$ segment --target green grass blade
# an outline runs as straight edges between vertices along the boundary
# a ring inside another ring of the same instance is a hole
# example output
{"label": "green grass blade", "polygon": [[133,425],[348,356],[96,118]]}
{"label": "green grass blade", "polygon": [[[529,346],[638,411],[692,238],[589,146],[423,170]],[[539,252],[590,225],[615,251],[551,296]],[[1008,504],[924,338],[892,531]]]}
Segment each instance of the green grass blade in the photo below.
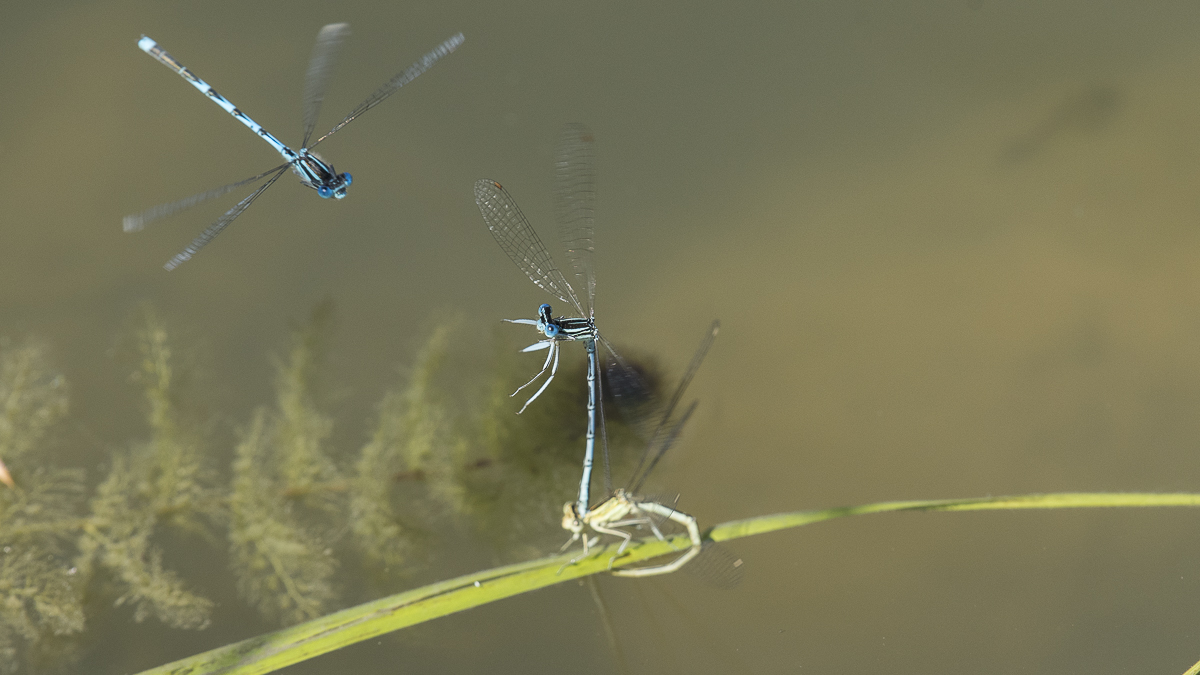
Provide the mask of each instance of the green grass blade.
{"label": "green grass blade", "polygon": [[902,511],[962,511],[1039,509],[1200,506],[1200,494],[1184,493],[1056,493],[1052,494],[957,499],[898,501],[835,508],[817,511],[803,511],[763,516],[716,525],[706,533],[706,538],[721,541],[816,523],[842,517]]}
{"label": "green grass blade", "polygon": [[[140,675],[249,675],[267,673],[391,631],[576,578],[608,571],[616,544],[595,549],[588,557],[564,568],[572,554],[567,554],[491,569],[422,587],[353,607],[288,628],[232,644],[146,671]],[[717,542],[851,516],[904,511],[957,511],[1035,509],[1200,506],[1200,494],[1100,493],[1061,493],[1055,494],[947,500],[899,501],[764,516],[721,524],[710,529],[706,536]],[[613,568],[625,567],[685,548],[689,543],[685,536],[665,542],[650,539],[637,542],[612,564]],[[1199,663],[1185,675],[1196,675]]]}

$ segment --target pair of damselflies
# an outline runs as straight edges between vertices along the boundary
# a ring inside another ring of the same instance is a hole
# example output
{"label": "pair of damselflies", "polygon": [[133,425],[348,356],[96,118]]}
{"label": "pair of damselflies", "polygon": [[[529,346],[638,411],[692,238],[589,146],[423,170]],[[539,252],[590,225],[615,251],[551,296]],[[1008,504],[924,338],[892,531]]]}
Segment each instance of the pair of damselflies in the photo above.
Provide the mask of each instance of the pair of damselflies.
{"label": "pair of damselflies", "polygon": [[267,189],[289,169],[298,177],[302,185],[314,189],[321,198],[343,199],[352,180],[350,173],[340,173],[313,151],[318,145],[364,113],[377,105],[430,68],[439,60],[454,51],[464,40],[462,33],[449,38],[382,85],[328,132],[311,143],[327,84],[332,76],[337,54],[349,33],[348,23],[328,24],[319,31],[306,74],[303,101],[303,135],[299,150],[293,150],[236,107],[164,50],[151,38],[144,36],[138,42],[139,48],[180,76],[274,148],[286,160],[283,164],[249,178],[179,200],[159,205],[123,219],[123,227],[126,232],[140,231],[148,223],[265,179],[265,183],[235,205],[203,231],[184,249],[163,266],[169,271],[190,259],[237,218]]}
{"label": "pair of damselflies", "polygon": [[[567,342],[583,342],[587,357],[587,424],[582,474],[576,501],[564,504],[563,527],[572,533],[567,545],[582,540],[585,556],[594,541],[586,529],[623,539],[616,555],[620,555],[632,538],[626,527],[646,525],[661,539],[657,523],[669,519],[686,528],[691,545],[683,555],[664,565],[614,572],[624,576],[645,576],[676,571],[699,553],[702,544],[695,518],[676,509],[637,495],[645,479],[674,441],[694,409],[694,402],[678,418],[674,414],[685,391],[717,333],[718,324],[714,322],[674,394],[665,405],[651,413],[634,411],[630,416],[652,420],[641,459],[626,487],[614,490],[606,471],[606,487],[610,496],[593,507],[591,503],[591,485],[598,425],[603,434],[601,356],[608,358],[608,379],[618,400],[636,400],[644,406],[646,387],[596,328],[594,306],[595,293],[594,258],[594,138],[582,124],[567,125],[560,138],[555,163],[555,209],[560,235],[582,294],[576,292],[510,194],[497,181],[482,179],[475,184],[475,199],[489,231],[512,261],[538,286],[571,307],[577,317],[554,316],[551,304],[540,304],[537,319],[516,319],[509,322],[535,326],[543,338],[522,351],[548,351],[542,370],[514,394],[544,378],[541,385],[522,406],[521,412],[544,392],[557,373],[562,345]],[[610,465],[605,444],[605,467]]]}

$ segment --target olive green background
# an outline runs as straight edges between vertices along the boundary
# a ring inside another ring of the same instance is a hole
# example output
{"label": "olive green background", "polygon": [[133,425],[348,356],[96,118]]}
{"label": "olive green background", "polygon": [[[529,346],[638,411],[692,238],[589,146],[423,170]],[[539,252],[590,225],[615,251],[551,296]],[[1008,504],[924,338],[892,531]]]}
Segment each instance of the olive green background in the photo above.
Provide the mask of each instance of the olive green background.
{"label": "olive green background", "polygon": [[[92,468],[143,430],[138,392],[115,353],[131,309],[149,299],[179,339],[202,350],[207,390],[224,439],[272,394],[272,354],[286,346],[288,326],[326,296],[336,303],[339,323],[328,362],[340,444],[361,444],[377,400],[439,319],[461,312],[481,336],[546,299],[497,249],[474,206],[471,183],[486,176],[503,182],[550,243],[553,144],[564,121],[586,122],[598,137],[597,306],[602,330],[620,344],[681,369],[712,317],[723,320],[722,334],[694,388],[702,408],[660,476],[704,524],[778,511],[887,500],[1059,491],[1196,491],[1200,469],[1200,5],[1182,2],[761,2],[349,2],[6,3],[0,27],[0,334],[42,338],[72,386],[72,442],[55,461]],[[735,542],[748,576],[736,591],[717,591],[685,575],[653,581],[601,580],[631,672],[1177,673],[1200,657],[1200,521],[1190,511],[902,514],[843,521]],[[144,32],[286,143],[298,142],[303,71],[317,29],[338,20],[353,27],[317,129],[328,128],[383,81],[458,30],[467,42],[432,70],[322,145],[322,155],[355,179],[344,202],[322,201],[287,175],[198,257],[169,275],[160,266],[237,199],[207,205],[126,236],[122,215],[261,172],[279,161],[270,148],[135,46]],[[422,626],[303,664],[287,672],[617,672],[587,589],[568,584]],[[176,632],[116,611],[98,626],[79,673],[128,673],[271,629],[235,598],[219,555],[176,552],[172,564],[220,605],[207,632]],[[460,532],[420,583],[498,563],[485,543]]]}

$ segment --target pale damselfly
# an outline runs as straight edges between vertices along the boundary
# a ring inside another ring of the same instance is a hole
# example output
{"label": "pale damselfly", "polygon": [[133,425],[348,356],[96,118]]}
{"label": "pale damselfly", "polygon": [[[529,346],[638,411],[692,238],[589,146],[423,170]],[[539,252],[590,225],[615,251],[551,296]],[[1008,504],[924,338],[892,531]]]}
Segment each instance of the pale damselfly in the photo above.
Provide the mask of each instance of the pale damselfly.
{"label": "pale damselfly", "polygon": [[300,151],[293,150],[259,125],[180,63],[149,37],[143,35],[138,42],[139,48],[186,80],[219,106],[272,146],[284,158],[285,163],[252,177],[176,201],[159,205],[123,219],[123,227],[126,232],[140,231],[149,222],[173,214],[263,179],[269,179],[209,226],[182,251],[163,266],[169,271],[187,261],[238,217],[290,167],[302,184],[315,190],[321,198],[343,199],[352,180],[350,173],[338,173],[333,166],[312,152],[316,146],[430,68],[439,60],[454,51],[465,39],[460,33],[443,42],[405,70],[388,80],[328,132],[310,144],[324,95],[340,46],[349,33],[348,23],[327,24],[319,31],[306,74],[303,102],[303,138]]}

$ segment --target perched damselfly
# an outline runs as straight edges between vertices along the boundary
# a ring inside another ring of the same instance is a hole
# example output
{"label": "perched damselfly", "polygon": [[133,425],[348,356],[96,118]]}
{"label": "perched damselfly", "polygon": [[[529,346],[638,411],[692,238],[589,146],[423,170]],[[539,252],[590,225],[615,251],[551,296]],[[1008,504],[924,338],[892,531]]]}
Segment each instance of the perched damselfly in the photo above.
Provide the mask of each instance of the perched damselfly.
{"label": "perched damselfly", "polygon": [[328,24],[319,31],[306,74],[303,102],[303,138],[298,151],[290,148],[237,108],[165,51],[152,38],[141,36],[138,47],[182,77],[215,103],[254,132],[283,156],[285,163],[252,177],[176,201],[159,205],[123,219],[123,227],[126,232],[140,231],[149,222],[173,214],[263,179],[268,180],[210,225],[183,250],[163,266],[169,271],[186,262],[239,216],[289,168],[297,175],[302,184],[315,190],[321,198],[343,199],[352,180],[350,173],[338,173],[333,166],[312,152],[316,146],[427,70],[443,57],[454,51],[465,40],[461,33],[448,39],[381,86],[327,133],[309,144],[315,129],[326,86],[331,77],[338,50],[349,33],[348,23]]}
{"label": "perched damselfly", "polygon": [[520,412],[545,391],[557,372],[561,343],[568,341],[583,342],[587,353],[588,416],[583,467],[577,502],[580,513],[588,510],[597,425],[597,407],[600,401],[600,377],[597,344],[602,344],[614,359],[617,354],[596,329],[594,313],[595,283],[593,265],[594,200],[594,137],[583,125],[571,124],[564,128],[558,145],[555,168],[556,213],[560,236],[565,245],[574,273],[585,292],[581,298],[554,263],[549,252],[511,196],[498,182],[486,179],[477,181],[474,190],[477,205],[489,230],[504,251],[535,284],[572,307],[577,317],[554,317],[550,304],[540,305],[537,319],[515,319],[510,322],[535,326],[544,338],[522,351],[548,350],[547,357],[540,372],[512,395],[532,384],[549,371],[545,381],[525,403]]}

